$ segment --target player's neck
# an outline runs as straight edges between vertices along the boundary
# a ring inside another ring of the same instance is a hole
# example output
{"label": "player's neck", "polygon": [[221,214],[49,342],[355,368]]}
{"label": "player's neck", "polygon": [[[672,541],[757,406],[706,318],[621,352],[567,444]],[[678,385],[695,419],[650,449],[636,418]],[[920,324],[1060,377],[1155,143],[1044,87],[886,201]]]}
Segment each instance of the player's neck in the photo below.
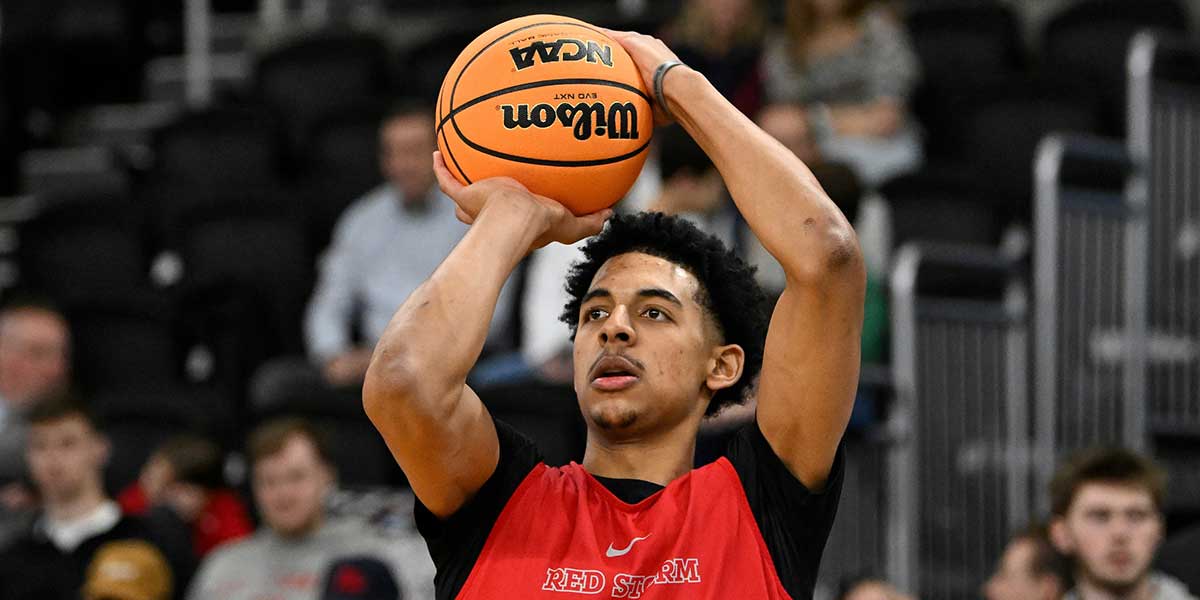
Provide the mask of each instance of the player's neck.
{"label": "player's neck", "polygon": [[593,475],[612,478],[635,479],[656,483],[664,486],[692,470],[694,463],[696,433],[684,427],[677,427],[662,434],[644,438],[622,439],[613,439],[589,432],[583,463],[584,468]]}

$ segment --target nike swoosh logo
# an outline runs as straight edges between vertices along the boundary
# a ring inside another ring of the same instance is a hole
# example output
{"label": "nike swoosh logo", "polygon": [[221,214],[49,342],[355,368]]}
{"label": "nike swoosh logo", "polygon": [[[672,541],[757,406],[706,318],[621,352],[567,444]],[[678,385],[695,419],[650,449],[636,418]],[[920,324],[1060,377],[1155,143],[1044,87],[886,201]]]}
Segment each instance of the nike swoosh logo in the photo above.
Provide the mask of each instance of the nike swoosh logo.
{"label": "nike swoosh logo", "polygon": [[642,537],[637,537],[630,541],[629,545],[624,548],[625,549],[618,550],[613,547],[611,543],[610,544],[606,551],[606,557],[610,558],[623,556],[630,552],[634,544],[640,541],[647,539],[650,535]]}

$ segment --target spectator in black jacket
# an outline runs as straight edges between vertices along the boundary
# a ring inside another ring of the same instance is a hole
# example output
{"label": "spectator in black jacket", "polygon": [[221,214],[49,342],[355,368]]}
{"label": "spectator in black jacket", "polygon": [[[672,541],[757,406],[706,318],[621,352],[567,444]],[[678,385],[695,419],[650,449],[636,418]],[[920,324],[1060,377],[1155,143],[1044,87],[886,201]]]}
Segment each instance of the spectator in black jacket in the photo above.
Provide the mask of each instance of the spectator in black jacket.
{"label": "spectator in black jacket", "polygon": [[103,487],[103,469],[109,453],[109,443],[86,408],[65,395],[56,395],[36,404],[29,414],[29,435],[26,453],[30,474],[42,503],[42,510],[28,528],[0,554],[0,600],[36,598],[40,600],[78,599],[87,570],[98,549],[110,541],[143,539],[161,549],[171,562],[172,569],[185,575],[189,571],[186,550],[181,554],[178,549],[157,543],[159,536],[148,523],[123,516],[118,505],[105,494]]}

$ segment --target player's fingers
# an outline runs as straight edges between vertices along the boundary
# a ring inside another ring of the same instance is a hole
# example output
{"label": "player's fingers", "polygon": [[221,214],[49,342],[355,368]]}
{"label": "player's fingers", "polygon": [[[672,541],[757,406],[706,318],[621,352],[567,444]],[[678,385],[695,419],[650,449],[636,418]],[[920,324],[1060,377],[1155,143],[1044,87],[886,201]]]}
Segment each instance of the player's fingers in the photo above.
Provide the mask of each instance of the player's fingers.
{"label": "player's fingers", "polygon": [[455,214],[459,221],[470,226],[473,222],[473,218],[469,215],[460,207],[456,204],[455,210]]}
{"label": "player's fingers", "polygon": [[448,196],[455,199],[465,186],[458,182],[450,172],[440,151],[433,151],[433,167],[440,189]]}
{"label": "player's fingers", "polygon": [[623,30],[615,30],[603,27],[597,27],[598,30],[610,37],[615,39],[626,38],[632,35],[636,35],[638,32]]}
{"label": "player's fingers", "polygon": [[610,218],[613,213],[612,209],[604,209],[599,211],[576,218],[574,222],[576,229],[575,234],[576,239],[581,239],[598,234],[603,228],[606,221]]}

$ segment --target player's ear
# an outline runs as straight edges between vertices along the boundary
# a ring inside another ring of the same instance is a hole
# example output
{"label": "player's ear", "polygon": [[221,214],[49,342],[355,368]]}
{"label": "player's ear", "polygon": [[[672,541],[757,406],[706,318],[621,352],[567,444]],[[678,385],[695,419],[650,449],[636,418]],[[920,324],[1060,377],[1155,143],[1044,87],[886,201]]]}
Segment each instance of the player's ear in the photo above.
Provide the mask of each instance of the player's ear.
{"label": "player's ear", "polygon": [[745,351],[737,344],[714,346],[707,365],[706,384],[709,389],[715,391],[727,388],[735,384],[741,377],[743,370],[745,358]]}

